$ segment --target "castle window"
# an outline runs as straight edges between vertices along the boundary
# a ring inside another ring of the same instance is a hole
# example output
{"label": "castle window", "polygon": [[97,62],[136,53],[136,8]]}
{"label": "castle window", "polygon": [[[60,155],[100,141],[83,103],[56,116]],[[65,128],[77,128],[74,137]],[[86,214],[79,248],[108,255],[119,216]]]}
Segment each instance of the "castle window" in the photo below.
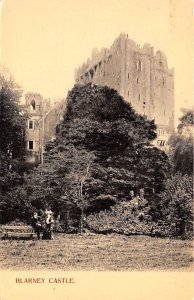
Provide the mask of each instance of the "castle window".
{"label": "castle window", "polygon": [[158,135],[164,135],[164,130],[160,129],[158,131]]}
{"label": "castle window", "polygon": [[31,119],[30,121],[29,119],[28,126],[29,129],[33,129],[34,127],[34,123]]}
{"label": "castle window", "polygon": [[128,97],[129,95],[129,90],[128,92]]}
{"label": "castle window", "polygon": [[129,72],[128,74],[128,80],[129,78]]}
{"label": "castle window", "polygon": [[88,72],[90,72],[91,78],[93,78],[94,72],[92,69]]}
{"label": "castle window", "polygon": [[163,64],[161,60],[159,62],[160,67],[163,67]]}
{"label": "castle window", "polygon": [[35,100],[32,100],[31,103],[30,108],[31,110],[35,110]]}
{"label": "castle window", "polygon": [[158,146],[163,147],[165,144],[165,140],[158,140],[157,142]]}
{"label": "castle window", "polygon": [[139,60],[138,62],[137,60],[137,66],[136,64],[137,70],[138,71],[142,71],[143,63],[143,62]]}
{"label": "castle window", "polygon": [[34,147],[33,142],[34,141],[30,141],[29,140],[28,145],[29,150],[33,150]]}
{"label": "castle window", "polygon": [[144,105],[146,105],[146,102],[143,102]]}
{"label": "castle window", "polygon": [[138,77],[137,79],[137,85],[139,82]]}
{"label": "castle window", "polygon": [[167,78],[163,77],[162,82],[163,87],[166,86],[166,79]]}
{"label": "castle window", "polygon": [[140,93],[138,96],[138,100],[140,101],[141,97],[140,98]]}

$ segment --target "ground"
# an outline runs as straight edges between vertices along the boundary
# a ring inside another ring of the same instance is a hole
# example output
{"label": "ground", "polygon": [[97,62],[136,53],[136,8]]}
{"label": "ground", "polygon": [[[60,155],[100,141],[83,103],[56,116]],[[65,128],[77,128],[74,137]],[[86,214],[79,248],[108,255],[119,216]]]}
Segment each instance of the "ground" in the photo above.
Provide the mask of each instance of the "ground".
{"label": "ground", "polygon": [[31,240],[13,239],[1,240],[0,255],[1,269],[21,270],[46,269],[51,270],[76,271],[80,270],[84,271],[88,270],[109,271],[125,271],[164,270],[191,271],[192,257],[192,242],[188,241],[157,238],[142,236],[126,236],[113,234],[107,235],[93,234],[89,234],[77,235],[55,234],[54,240],[39,240],[35,239]]}

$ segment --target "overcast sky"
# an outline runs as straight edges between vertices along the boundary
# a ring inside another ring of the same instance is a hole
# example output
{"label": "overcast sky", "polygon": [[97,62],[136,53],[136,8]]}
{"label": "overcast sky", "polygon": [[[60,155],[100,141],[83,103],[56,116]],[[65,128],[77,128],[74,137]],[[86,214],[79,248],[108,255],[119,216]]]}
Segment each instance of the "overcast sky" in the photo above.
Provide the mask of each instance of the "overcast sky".
{"label": "overcast sky", "polygon": [[122,32],[127,33],[129,37],[141,45],[147,42],[154,46],[155,51],[162,50],[167,56],[169,66],[175,68],[175,86],[176,116],[179,116],[180,107],[191,107],[192,97],[192,9],[190,0],[95,0],[4,0],[1,11],[2,37],[1,43],[2,61],[3,65],[7,67],[15,79],[22,87],[25,92],[35,91],[40,93],[45,97],[65,97],[68,90],[72,88],[74,83],[74,70],[90,56],[93,48],[110,47],[117,36]]}

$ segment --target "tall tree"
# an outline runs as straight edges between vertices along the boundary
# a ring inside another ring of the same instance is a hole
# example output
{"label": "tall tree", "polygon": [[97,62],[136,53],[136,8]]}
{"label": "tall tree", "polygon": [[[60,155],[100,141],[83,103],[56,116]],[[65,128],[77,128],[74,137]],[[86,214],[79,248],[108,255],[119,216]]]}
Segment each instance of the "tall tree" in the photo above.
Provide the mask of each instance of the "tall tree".
{"label": "tall tree", "polygon": [[151,141],[156,138],[156,127],[153,121],[149,121],[147,118],[136,113],[130,105],[124,101],[122,97],[114,90],[107,87],[93,86],[89,84],[85,86],[75,86],[69,94],[67,101],[67,107],[64,116],[64,121],[58,126],[56,140],[47,144],[44,159],[44,165],[33,171],[27,180],[27,191],[28,199],[36,206],[43,206],[45,202],[49,202],[55,210],[63,214],[68,205],[71,204],[73,208],[70,213],[89,213],[109,208],[113,205],[123,200],[130,201],[130,191],[134,190],[136,195],[142,187],[148,197],[154,193],[158,193],[164,188],[163,184],[169,170],[169,162],[166,154],[160,150],[151,145]]}
{"label": "tall tree", "polygon": [[178,133],[180,133],[180,134],[184,132],[187,134],[187,133],[189,134],[193,133],[191,131],[193,130],[194,120],[194,111],[190,110],[185,111],[184,109],[183,111],[183,115],[180,119],[179,118],[180,122],[177,129],[178,129]]}
{"label": "tall tree", "polygon": [[180,122],[177,129],[177,133],[170,137],[169,142],[169,143],[171,147],[170,157],[173,165],[174,172],[181,172],[183,175],[188,174],[190,177],[193,173],[193,134],[194,124],[193,126],[194,118],[194,112],[192,111],[188,111],[184,113],[184,115],[180,118]]}
{"label": "tall tree", "polygon": [[26,123],[25,114],[19,102],[22,94],[20,87],[16,84],[12,77],[8,79],[2,74],[0,74],[0,192],[6,192],[13,183],[14,171],[17,171],[17,168],[23,159],[25,150],[25,129]]}
{"label": "tall tree", "polygon": [[158,202],[160,203],[162,216],[161,217],[167,224],[168,231],[171,232],[171,235],[178,236],[192,237],[193,233],[193,182],[192,178],[187,175],[183,175],[179,173],[177,173],[170,177],[166,182],[165,189],[159,196]]}

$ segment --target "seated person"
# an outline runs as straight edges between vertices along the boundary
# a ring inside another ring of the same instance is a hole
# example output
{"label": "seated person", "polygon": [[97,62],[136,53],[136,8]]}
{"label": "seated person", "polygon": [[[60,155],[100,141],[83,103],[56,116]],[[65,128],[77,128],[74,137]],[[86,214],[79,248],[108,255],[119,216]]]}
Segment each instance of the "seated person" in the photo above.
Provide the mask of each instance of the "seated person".
{"label": "seated person", "polygon": [[42,228],[40,217],[37,212],[34,212],[34,214],[31,221],[31,224],[34,229],[36,234],[37,234],[37,238],[40,239],[40,232]]}

